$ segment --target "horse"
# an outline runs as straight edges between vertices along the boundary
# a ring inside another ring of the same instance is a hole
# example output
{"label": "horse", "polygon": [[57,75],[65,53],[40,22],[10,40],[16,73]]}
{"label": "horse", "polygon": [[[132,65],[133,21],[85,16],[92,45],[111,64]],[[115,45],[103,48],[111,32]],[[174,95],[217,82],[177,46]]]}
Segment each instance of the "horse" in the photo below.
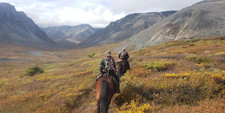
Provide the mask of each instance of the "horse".
{"label": "horse", "polygon": [[126,70],[129,68],[126,66],[126,61],[122,59],[119,59],[117,62],[117,68],[118,66],[117,70],[117,74],[120,79],[122,77],[125,72],[126,74]]}
{"label": "horse", "polygon": [[115,87],[116,87],[113,80],[111,76],[116,76],[114,70],[110,70],[107,72],[109,73],[104,76],[99,78],[96,83],[96,91],[95,95],[97,102],[97,113],[107,113],[108,111],[109,106],[111,102],[111,100],[113,96],[115,93]]}

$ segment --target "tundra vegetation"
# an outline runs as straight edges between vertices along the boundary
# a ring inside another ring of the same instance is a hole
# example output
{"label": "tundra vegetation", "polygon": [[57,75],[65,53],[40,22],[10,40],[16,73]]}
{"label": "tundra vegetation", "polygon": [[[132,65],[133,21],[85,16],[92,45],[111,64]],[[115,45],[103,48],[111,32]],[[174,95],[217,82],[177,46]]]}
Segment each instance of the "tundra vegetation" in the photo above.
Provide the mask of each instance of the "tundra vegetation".
{"label": "tundra vegetation", "polygon": [[[173,41],[167,43],[149,47],[136,51],[129,50],[131,70],[126,73],[121,79],[121,93],[114,95],[109,111],[119,113],[130,113],[167,112],[207,112],[220,113],[224,112],[225,106],[225,42],[224,37],[218,37],[209,39],[197,40]],[[54,50],[42,50],[43,54],[42,56],[29,55],[18,51],[36,51],[36,49],[19,46],[15,48],[7,45],[1,45],[0,51],[3,53],[0,58],[22,59],[26,61],[20,62],[4,62],[0,63],[0,112],[5,113],[30,113],[32,112],[37,113],[41,112],[45,113],[54,112],[58,112],[62,113],[69,112],[96,112],[96,101],[94,97],[95,91],[94,87],[95,83],[94,79],[98,73],[98,64],[103,57],[106,50],[116,48],[118,44],[111,45],[94,47],[83,49],[58,51]],[[20,76],[29,71],[35,70],[37,67],[44,70],[44,72],[28,76]],[[114,59],[118,59],[118,53],[113,52]],[[32,68],[34,64],[39,64],[36,68]]]}

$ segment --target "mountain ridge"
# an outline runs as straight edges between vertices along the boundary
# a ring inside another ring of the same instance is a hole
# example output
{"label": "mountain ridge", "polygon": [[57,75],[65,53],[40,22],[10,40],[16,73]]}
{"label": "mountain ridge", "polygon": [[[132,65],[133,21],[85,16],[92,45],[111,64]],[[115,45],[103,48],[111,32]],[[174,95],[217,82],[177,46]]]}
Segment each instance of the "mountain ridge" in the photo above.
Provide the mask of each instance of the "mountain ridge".
{"label": "mountain ridge", "polygon": [[33,20],[26,16],[27,15],[23,12],[17,12],[14,6],[11,5],[7,3],[0,3],[0,29],[1,27],[0,36],[0,41],[3,42],[11,44],[17,44],[29,46],[35,46],[50,47],[54,47],[56,46],[54,42],[50,39],[48,37],[33,21]]}
{"label": "mountain ridge", "polygon": [[214,1],[205,1],[197,3],[191,6],[185,8],[168,17],[163,20],[158,22],[152,26],[140,32],[129,39],[128,39],[124,45],[116,49],[116,50],[120,50],[120,49],[125,47],[130,48],[135,48],[135,50],[148,46],[150,46],[163,43],[174,40],[180,40],[196,38],[203,38],[212,37],[223,36],[225,32],[225,11],[224,6],[225,8],[225,4],[224,0],[219,0],[223,2],[218,2],[218,0]]}
{"label": "mountain ridge", "polygon": [[85,40],[86,39],[91,35],[97,31],[97,29],[93,28],[91,25],[87,24],[80,24],[82,25],[70,26],[62,26],[52,27],[42,28],[51,39],[58,45],[63,48],[73,48],[78,44]]}
{"label": "mountain ridge", "polygon": [[79,45],[79,46],[84,47],[88,47],[98,45],[113,43],[116,43],[127,39],[139,32],[145,29],[154,24],[160,20],[176,12],[177,11],[164,11],[166,12],[158,13],[160,12],[141,13],[136,13],[125,16],[125,17],[114,22],[112,22],[107,26],[101,30],[97,32],[92,35],[86,40]]}

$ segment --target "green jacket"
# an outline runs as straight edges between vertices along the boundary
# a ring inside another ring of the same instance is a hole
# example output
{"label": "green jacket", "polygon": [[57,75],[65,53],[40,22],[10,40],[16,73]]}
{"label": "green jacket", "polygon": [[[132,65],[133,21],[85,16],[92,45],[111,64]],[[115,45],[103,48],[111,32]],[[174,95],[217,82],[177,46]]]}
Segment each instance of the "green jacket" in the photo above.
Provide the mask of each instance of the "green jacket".
{"label": "green jacket", "polygon": [[[101,70],[104,69],[106,66],[106,58],[104,58],[100,61],[99,66],[99,70],[102,74],[103,71]],[[116,69],[116,63],[114,59],[115,58],[112,58],[113,64],[114,69]]]}

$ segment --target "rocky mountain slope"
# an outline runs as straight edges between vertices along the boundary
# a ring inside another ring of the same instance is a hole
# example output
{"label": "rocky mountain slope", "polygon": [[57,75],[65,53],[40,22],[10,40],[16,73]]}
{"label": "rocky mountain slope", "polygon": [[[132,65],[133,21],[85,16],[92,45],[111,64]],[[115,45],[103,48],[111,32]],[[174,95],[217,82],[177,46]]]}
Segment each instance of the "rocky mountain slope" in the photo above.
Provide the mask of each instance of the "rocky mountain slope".
{"label": "rocky mountain slope", "polygon": [[98,30],[87,24],[81,24],[83,25],[71,26],[64,26],[54,27],[42,28],[46,33],[55,43],[62,48],[72,48],[76,45],[87,39],[87,38]]}
{"label": "rocky mountain slope", "polygon": [[150,45],[154,45],[162,43],[173,40],[179,40],[195,38],[213,37],[225,35],[225,0],[206,0],[193,5],[189,7],[185,8],[157,23],[145,30],[132,37],[128,40],[126,44],[119,48],[118,49],[118,50],[125,47],[131,47],[137,49],[139,49]]}
{"label": "rocky mountain slope", "polygon": [[145,29],[166,17],[176,12],[177,11],[169,11],[165,12],[159,12],[145,13],[131,14],[121,19],[114,22],[112,22],[105,28],[97,32],[92,35],[86,40],[80,44],[81,47],[85,47],[99,45],[110,43],[114,43],[122,41],[127,39],[141,31]]}
{"label": "rocky mountain slope", "polygon": [[55,47],[56,45],[52,40],[48,38],[48,37],[31,19],[27,17],[25,13],[16,11],[15,7],[7,3],[0,3],[0,41],[5,43],[12,44],[17,44],[29,46],[49,47]]}
{"label": "rocky mountain slope", "polygon": [[51,39],[55,41],[58,40],[70,39],[77,43],[79,43],[83,41],[91,35],[96,32],[96,29],[91,26],[87,24],[81,24],[83,25],[73,26],[64,26],[54,27],[42,28],[47,34]]}

